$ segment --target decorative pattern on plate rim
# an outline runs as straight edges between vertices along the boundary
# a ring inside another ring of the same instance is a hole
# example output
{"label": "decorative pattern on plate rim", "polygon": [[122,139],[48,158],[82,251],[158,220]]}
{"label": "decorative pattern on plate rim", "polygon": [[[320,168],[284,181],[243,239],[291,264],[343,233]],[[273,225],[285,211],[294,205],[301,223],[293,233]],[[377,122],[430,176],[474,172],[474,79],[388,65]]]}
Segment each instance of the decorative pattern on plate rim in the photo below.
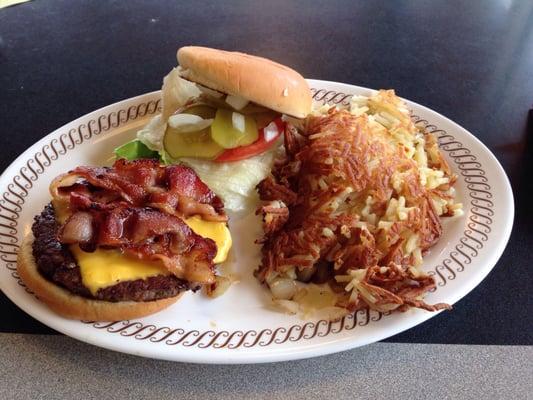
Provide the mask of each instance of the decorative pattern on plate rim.
{"label": "decorative pattern on plate rim", "polygon": [[[139,321],[120,321],[109,323],[90,321],[83,321],[96,329],[143,341],[201,348],[224,348],[233,349],[243,347],[266,346],[315,338],[346,331],[378,321],[385,315],[371,310],[363,310],[346,316],[336,322],[321,321],[282,327],[243,331],[203,331],[145,325]],[[19,243],[17,226],[20,213],[33,184],[52,162],[92,137],[140,117],[153,114],[160,109],[160,100],[144,102],[119,111],[101,115],[53,139],[27,160],[25,164],[13,178],[0,198],[0,259],[20,286],[24,286],[16,271],[16,258],[19,247]],[[444,286],[450,281],[454,280],[479,253],[488,239],[494,214],[491,190],[486,174],[476,157],[451,135],[413,114],[414,122],[423,126],[427,131],[436,135],[441,149],[445,151],[457,166],[466,185],[470,199],[467,228],[447,257],[428,272],[436,278],[438,286]],[[352,95],[323,89],[312,89],[314,101],[344,106],[348,106]]]}
{"label": "decorative pattern on plate rim", "polygon": [[335,322],[321,320],[315,323],[309,322],[302,325],[295,324],[289,327],[268,328],[259,331],[255,330],[242,331],[238,330],[230,332],[224,330],[216,331],[210,330],[201,332],[197,330],[185,330],[181,328],[159,327],[152,325],[145,325],[140,322],[120,321],[107,323],[103,322],[83,321],[95,328],[126,337],[131,337],[142,341],[147,340],[154,343],[163,343],[170,346],[179,345],[186,347],[191,347],[195,346],[202,349],[211,347],[217,349],[223,348],[234,349],[241,347],[248,348],[256,346],[264,347],[274,344],[282,344],[288,342],[294,342],[304,339],[311,339],[315,337],[321,337],[347,330],[352,330],[358,326],[368,325],[372,321],[379,321],[385,314],[366,309],[350,314]]}

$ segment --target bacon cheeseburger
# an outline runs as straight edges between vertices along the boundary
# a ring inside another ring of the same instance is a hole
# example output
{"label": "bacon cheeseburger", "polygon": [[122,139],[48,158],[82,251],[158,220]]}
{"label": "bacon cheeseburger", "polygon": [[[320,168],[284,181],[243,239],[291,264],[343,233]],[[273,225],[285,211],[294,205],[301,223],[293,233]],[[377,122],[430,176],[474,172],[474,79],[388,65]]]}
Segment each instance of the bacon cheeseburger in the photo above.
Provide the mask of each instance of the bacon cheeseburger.
{"label": "bacon cheeseburger", "polygon": [[35,219],[31,233],[25,240],[18,255],[18,272],[24,282],[38,298],[59,314],[68,318],[108,321],[135,318],[154,313],[176,302],[184,291],[216,284],[215,264],[225,260],[232,243],[222,202],[198,177],[192,169],[183,165],[161,166],[157,160],[145,160],[128,161],[119,158],[112,167],[78,167],[66,174],[58,176],[50,185],[52,200]]}

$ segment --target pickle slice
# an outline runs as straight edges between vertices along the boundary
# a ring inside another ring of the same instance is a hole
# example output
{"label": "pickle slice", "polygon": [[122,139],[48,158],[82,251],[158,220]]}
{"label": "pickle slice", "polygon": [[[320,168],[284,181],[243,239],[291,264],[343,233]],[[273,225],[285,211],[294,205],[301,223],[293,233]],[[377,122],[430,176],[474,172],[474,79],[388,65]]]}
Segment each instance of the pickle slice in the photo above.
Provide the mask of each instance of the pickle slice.
{"label": "pickle slice", "polygon": [[225,150],[211,139],[210,128],[206,128],[200,131],[194,132],[180,132],[168,126],[164,138],[164,146],[167,153],[173,158],[190,157],[210,159],[216,158],[216,157]]}
{"label": "pickle slice", "polygon": [[[211,159],[216,157],[225,150],[211,139],[210,126],[199,131],[189,132],[183,132],[168,126],[165,133],[164,140],[164,146],[167,153],[173,158],[190,157]],[[191,114],[196,115],[204,119],[213,119],[216,114],[216,109],[208,105],[202,104],[196,104],[185,108],[180,112],[184,114]]]}
{"label": "pickle slice", "polygon": [[258,131],[256,121],[250,116],[244,116],[245,125],[244,133],[233,126],[232,117],[233,111],[225,109],[218,109],[214,120],[211,126],[211,138],[222,147],[228,149],[249,145],[258,139]]}

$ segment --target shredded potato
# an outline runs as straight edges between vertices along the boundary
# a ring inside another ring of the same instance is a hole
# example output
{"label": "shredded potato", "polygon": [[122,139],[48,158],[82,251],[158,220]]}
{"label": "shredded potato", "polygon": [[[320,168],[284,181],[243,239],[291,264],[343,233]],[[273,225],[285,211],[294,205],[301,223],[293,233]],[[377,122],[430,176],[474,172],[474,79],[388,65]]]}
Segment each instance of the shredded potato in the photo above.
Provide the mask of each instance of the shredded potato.
{"label": "shredded potato", "polygon": [[[258,185],[260,199],[269,202],[258,211],[263,214],[264,232],[261,264],[255,275],[268,286],[273,279],[299,279],[328,285],[335,291],[335,303],[326,305],[350,311],[369,307],[383,312],[417,307],[432,311],[450,307],[445,304],[428,305],[423,300],[423,295],[436,286],[434,280],[421,269],[422,254],[437,242],[442,233],[440,216],[461,215],[461,204],[454,202],[454,184],[457,178],[452,172],[439,150],[437,140],[430,134],[424,132],[413,123],[408,109],[392,90],[382,90],[370,97],[354,96],[347,111],[327,106],[318,107],[307,119],[302,133],[290,129],[285,136],[286,154],[274,164],[273,173]],[[300,298],[295,294],[291,299],[285,296],[283,304],[293,311]]]}

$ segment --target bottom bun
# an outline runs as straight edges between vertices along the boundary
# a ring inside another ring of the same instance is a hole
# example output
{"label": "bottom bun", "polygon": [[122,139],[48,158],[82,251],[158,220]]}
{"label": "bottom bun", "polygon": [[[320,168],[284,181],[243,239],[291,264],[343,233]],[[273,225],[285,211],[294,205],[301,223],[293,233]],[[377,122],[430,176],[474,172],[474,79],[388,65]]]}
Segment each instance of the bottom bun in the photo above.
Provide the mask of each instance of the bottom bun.
{"label": "bottom bun", "polygon": [[177,301],[183,293],[173,297],[153,301],[139,302],[130,301],[114,302],[90,299],[74,294],[44,278],[38,270],[32,251],[33,235],[28,235],[24,240],[18,254],[17,265],[18,274],[26,286],[33,291],[37,298],[43,302],[56,313],[66,318],[90,321],[114,321],[144,317],[163,310]]}

